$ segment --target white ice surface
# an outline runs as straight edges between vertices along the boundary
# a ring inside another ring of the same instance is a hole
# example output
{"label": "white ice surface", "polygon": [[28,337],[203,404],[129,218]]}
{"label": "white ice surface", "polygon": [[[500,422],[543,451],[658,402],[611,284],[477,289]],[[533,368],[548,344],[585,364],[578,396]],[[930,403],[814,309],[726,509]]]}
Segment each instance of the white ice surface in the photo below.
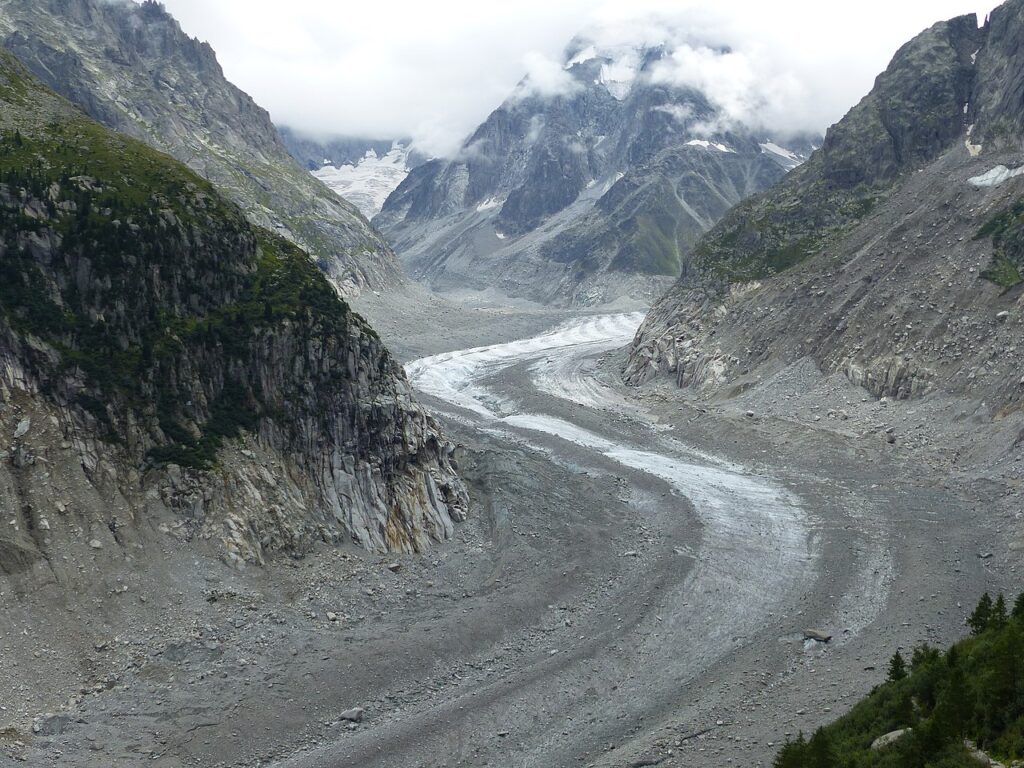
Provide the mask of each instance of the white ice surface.
{"label": "white ice surface", "polygon": [[499,419],[501,414],[494,410],[495,400],[480,381],[494,371],[524,361],[540,358],[557,351],[584,348],[588,352],[608,350],[623,346],[631,340],[644,317],[643,312],[601,316],[574,322],[535,337],[507,343],[451,352],[420,359],[406,364],[406,371],[411,381],[418,389],[452,404],[492,419]]}
{"label": "white ice surface", "polygon": [[1013,178],[1024,174],[1024,166],[1012,169],[1009,168],[1004,165],[999,165],[984,174],[968,179],[968,183],[977,187],[995,187]]}
{"label": "white ice surface", "polygon": [[696,146],[708,149],[713,149],[725,153],[734,153],[734,150],[723,144],[701,139],[693,139],[685,143],[689,146]]}
{"label": "white ice surface", "polygon": [[390,151],[381,157],[371,150],[355,165],[347,164],[337,167],[327,165],[312,173],[334,191],[356,206],[365,217],[370,218],[379,213],[388,195],[397,188],[409,173],[408,162],[410,148],[396,142]]}
{"label": "white ice surface", "polygon": [[[719,654],[735,636],[755,630],[781,600],[814,571],[816,556],[810,529],[798,498],[773,481],[660,436],[652,429],[641,447],[616,436],[616,419],[607,419],[601,434],[560,417],[523,411],[519,404],[493,390],[495,375],[515,365],[530,363],[530,377],[537,390],[592,410],[625,413],[621,397],[594,379],[592,373],[583,370],[586,359],[629,343],[644,315],[633,313],[584,318],[529,339],[436,355],[411,362],[405,367],[414,387],[475,415],[481,429],[495,435],[505,431],[541,450],[552,451],[530,435],[544,435],[596,453],[619,464],[662,480],[692,502],[703,530],[696,568],[678,598],[693,610],[706,603],[696,615],[716,616],[716,622],[705,631]],[[725,554],[733,565],[724,569],[718,559]],[[678,632],[692,631],[680,624]]]}

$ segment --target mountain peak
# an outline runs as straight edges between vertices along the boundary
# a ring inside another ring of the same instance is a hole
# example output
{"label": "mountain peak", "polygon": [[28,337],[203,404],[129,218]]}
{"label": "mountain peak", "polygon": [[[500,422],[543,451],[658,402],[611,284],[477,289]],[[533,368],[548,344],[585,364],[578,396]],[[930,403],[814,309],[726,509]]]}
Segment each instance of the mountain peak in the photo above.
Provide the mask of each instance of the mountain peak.
{"label": "mountain peak", "polygon": [[[681,270],[693,241],[734,203],[768,186],[800,162],[802,151],[766,140],[724,112],[705,93],[684,79],[671,77],[671,68],[681,66],[669,44],[644,42],[607,44],[581,35],[568,44],[563,62],[538,66],[464,143],[461,153],[451,162],[429,163],[416,170],[389,196],[375,222],[389,234],[414,274],[443,286],[460,287],[463,279],[480,288],[497,272],[506,292],[549,301],[589,303],[613,299],[620,291],[647,298]],[[703,56],[727,55],[727,49],[701,48]]]}

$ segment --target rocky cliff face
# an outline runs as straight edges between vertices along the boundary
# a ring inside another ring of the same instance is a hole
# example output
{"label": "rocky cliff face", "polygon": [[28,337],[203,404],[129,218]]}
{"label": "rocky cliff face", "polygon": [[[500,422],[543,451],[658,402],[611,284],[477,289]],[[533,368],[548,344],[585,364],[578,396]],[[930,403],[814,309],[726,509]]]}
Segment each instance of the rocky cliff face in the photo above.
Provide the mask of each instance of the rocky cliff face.
{"label": "rocky cliff face", "polygon": [[275,552],[301,553],[318,541],[352,540],[376,550],[416,551],[448,536],[465,511],[466,496],[452,468],[452,447],[414,400],[403,373],[372,330],[348,308],[305,254],[287,240],[250,224],[241,211],[186,167],[132,139],[108,132],[41,85],[6,52],[0,62],[0,426],[8,436],[0,465],[0,504],[15,520],[0,533],[0,567],[7,572],[53,566],[50,554],[70,548],[125,551],[151,526],[174,526],[185,538],[207,541],[231,563],[260,562]]}
{"label": "rocky cliff face", "polygon": [[0,40],[42,80],[103,124],[167,152],[216,185],[244,209],[254,223],[282,235],[310,252],[343,295],[353,295],[365,288],[382,289],[404,280],[393,252],[354,207],[346,203],[303,170],[289,154],[265,110],[226,80],[211,47],[187,36],[159,2],[109,2],[105,0],[1,0],[0,5]]}
{"label": "rocky cliff face", "polygon": [[1022,164],[1019,40],[1024,39],[1024,2],[1013,0],[997,9],[983,30],[972,15],[937,24],[900,49],[869,95],[829,132],[822,148],[777,186],[737,207],[696,245],[692,269],[653,308],[633,344],[624,376],[635,385],[667,372],[680,384],[712,393],[740,391],[789,363],[809,357],[826,373],[841,372],[879,397],[913,398],[937,390],[982,401],[995,415],[1018,407],[1022,397],[1020,330],[1022,321],[1021,240],[1024,186],[1016,173]]}
{"label": "rocky cliff face", "polygon": [[389,198],[374,222],[387,234],[412,274],[442,289],[497,287],[507,293],[550,302],[595,304],[628,294],[644,300],[679,274],[687,262],[691,244],[731,206],[777,181],[804,157],[758,138],[746,128],[727,125],[701,92],[657,78],[658,67],[671,52],[663,48],[602,50],[579,39],[567,50],[564,68],[566,83],[558,94],[540,93],[528,78],[466,141],[459,155],[451,161],[432,161],[413,171]]}

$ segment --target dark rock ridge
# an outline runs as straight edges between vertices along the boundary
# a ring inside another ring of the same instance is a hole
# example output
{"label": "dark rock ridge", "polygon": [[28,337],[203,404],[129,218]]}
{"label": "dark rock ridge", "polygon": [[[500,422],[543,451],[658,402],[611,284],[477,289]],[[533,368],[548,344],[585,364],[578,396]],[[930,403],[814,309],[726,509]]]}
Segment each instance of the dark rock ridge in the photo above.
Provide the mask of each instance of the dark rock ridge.
{"label": "dark rock ridge", "polygon": [[466,495],[452,467],[452,447],[413,398],[403,372],[365,322],[348,308],[305,253],[283,238],[255,226],[206,181],[164,154],[101,127],[37,81],[5,51],[0,58],[0,427],[7,435],[0,458],[0,505],[18,520],[0,532],[0,568],[11,572],[45,566],[52,546],[128,549],[141,526],[172,525],[197,543],[206,540],[231,563],[260,562],[275,552],[301,554],[316,542],[354,541],[373,550],[417,551],[448,536],[466,509]]}
{"label": "dark rock ridge", "polygon": [[871,92],[829,131],[820,150],[776,186],[731,210],[695,247],[692,267],[651,310],[631,349],[624,376],[635,385],[667,372],[680,384],[720,393],[740,391],[794,361],[811,357],[825,374],[842,373],[877,396],[912,398],[937,390],[983,401],[994,415],[1018,408],[1024,391],[1020,337],[1024,230],[1024,187],[1013,171],[1024,166],[1022,124],[1024,1],[1012,0],[997,9],[981,30],[973,14],[936,24],[900,49]]}
{"label": "dark rock ridge", "polygon": [[559,95],[538,93],[528,78],[467,140],[453,160],[433,160],[415,169],[390,197],[374,221],[389,238],[412,274],[440,289],[489,288],[546,302],[596,304],[627,294],[639,299],[652,298],[685,268],[691,245],[733,205],[775,183],[810,152],[810,140],[800,139],[792,152],[770,143],[746,127],[730,125],[700,91],[666,82],[657,72],[669,53],[664,47],[602,51],[580,39],[570,46],[565,57],[566,86]]}
{"label": "dark rock ridge", "polygon": [[366,288],[381,289],[401,283],[404,278],[392,250],[356,209],[313,178],[292,158],[265,110],[226,79],[211,47],[186,35],[161,4],[148,0],[141,4],[95,0],[5,0],[0,3],[0,38],[42,81],[102,123],[168,153],[214,183],[243,209],[254,223],[278,233],[307,250],[344,295],[354,295]]}

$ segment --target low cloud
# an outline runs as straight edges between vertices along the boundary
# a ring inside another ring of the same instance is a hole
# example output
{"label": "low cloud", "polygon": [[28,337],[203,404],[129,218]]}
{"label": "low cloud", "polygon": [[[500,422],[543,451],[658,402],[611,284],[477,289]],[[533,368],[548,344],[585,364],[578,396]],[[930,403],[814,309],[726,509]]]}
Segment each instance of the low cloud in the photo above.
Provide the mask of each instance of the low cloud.
{"label": "low cloud", "polygon": [[675,47],[668,56],[654,66],[651,75],[652,82],[693,88],[702,92],[719,111],[717,120],[694,126],[696,132],[709,134],[720,133],[738,124],[781,132],[822,130],[828,116],[802,113],[800,107],[807,102],[808,94],[805,85],[794,72],[772,71],[768,62],[756,62],[747,53],[692,45],[684,42]]}
{"label": "low cloud", "polygon": [[687,105],[673,104],[667,104],[654,107],[654,111],[662,112],[667,114],[680,123],[686,123],[692,118],[694,113],[692,107]]}
{"label": "low cloud", "polygon": [[516,93],[521,96],[534,95],[544,97],[566,96],[580,89],[580,83],[571,76],[565,69],[562,61],[550,57],[538,51],[530,51],[523,58],[525,77],[518,87]]}
{"label": "low cloud", "polygon": [[933,22],[971,11],[985,12],[997,4],[980,0],[931,0],[927,3],[895,3],[878,0],[823,5],[819,0],[779,0],[770,4],[754,4],[746,0],[721,0],[713,6],[691,0],[521,0],[513,4],[484,4],[458,0],[438,0],[428,3],[394,0],[383,13],[379,5],[328,0],[292,0],[287,4],[241,0],[164,0],[187,32],[211,43],[230,78],[270,111],[276,121],[312,133],[386,138],[412,136],[424,153],[447,156],[457,151],[465,137],[527,77],[528,87],[538,94],[558,94],[571,87],[560,65],[565,44],[582,31],[611,44],[670,43],[674,54],[656,69],[655,76],[701,88],[729,120],[756,121],[775,130],[823,130],[860,99],[900,45]]}

